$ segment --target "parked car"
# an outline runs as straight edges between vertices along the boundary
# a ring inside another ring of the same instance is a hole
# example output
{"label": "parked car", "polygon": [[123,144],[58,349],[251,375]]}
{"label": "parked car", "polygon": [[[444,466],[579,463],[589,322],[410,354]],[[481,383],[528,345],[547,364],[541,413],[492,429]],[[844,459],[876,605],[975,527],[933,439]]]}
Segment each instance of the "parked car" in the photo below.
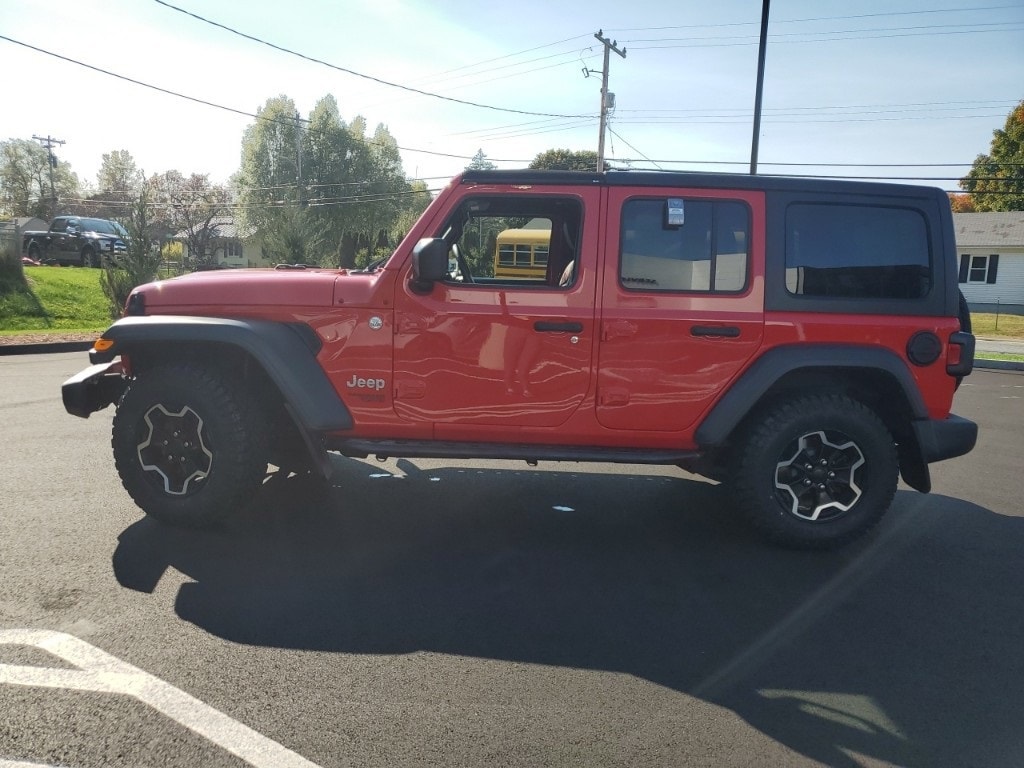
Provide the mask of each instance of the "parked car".
{"label": "parked car", "polygon": [[[957,256],[948,197],[940,189],[837,181],[708,174],[612,172],[472,171],[457,178],[435,199],[391,257],[360,270],[289,269],[207,271],[139,287],[127,299],[127,315],[103,333],[90,355],[93,365],[63,384],[67,412],[83,417],[114,402],[112,441],[115,465],[127,492],[148,515],[174,525],[208,525],[247,505],[271,464],[294,471],[327,472],[326,451],[359,457],[434,457],[675,464],[723,483],[752,525],[771,540],[795,547],[832,547],[850,541],[873,527],[890,506],[900,474],[913,489],[930,491],[930,464],[971,451],[978,426],[950,413],[954,390],[973,365],[974,344],[957,287]],[[523,274],[473,275],[467,252],[498,253],[483,236],[524,226],[548,233]]]}
{"label": "parked car", "polygon": [[99,267],[111,259],[126,253],[128,238],[126,230],[117,221],[73,216],[60,216],[53,219],[48,230],[23,232],[22,246],[23,254],[34,261],[42,263],[75,265],[85,267]]}

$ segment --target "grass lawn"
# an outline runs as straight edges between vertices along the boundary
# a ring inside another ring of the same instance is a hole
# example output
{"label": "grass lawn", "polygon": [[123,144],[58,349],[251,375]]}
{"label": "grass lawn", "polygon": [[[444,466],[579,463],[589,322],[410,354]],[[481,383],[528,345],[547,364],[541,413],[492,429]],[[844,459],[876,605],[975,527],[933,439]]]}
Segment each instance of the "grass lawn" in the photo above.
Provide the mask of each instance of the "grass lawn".
{"label": "grass lawn", "polygon": [[1024,363],[1024,354],[1003,353],[995,352],[977,352],[975,356],[976,359],[982,359]]}
{"label": "grass lawn", "polygon": [[997,317],[994,313],[972,313],[971,317],[972,323],[972,330],[975,335],[988,338],[1002,338],[1024,340],[1024,316],[1009,314],[1001,314]]}
{"label": "grass lawn", "polygon": [[66,267],[26,267],[24,271],[30,291],[0,291],[0,333],[53,330],[100,331],[109,326],[111,319],[107,301],[100,286],[101,270]]}

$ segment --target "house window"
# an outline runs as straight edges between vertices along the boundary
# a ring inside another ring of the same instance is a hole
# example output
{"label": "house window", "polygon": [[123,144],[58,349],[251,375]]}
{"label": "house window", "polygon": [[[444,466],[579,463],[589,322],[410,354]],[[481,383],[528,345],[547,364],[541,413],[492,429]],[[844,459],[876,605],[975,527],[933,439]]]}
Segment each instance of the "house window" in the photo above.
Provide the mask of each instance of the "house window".
{"label": "house window", "polygon": [[960,267],[959,282],[974,284],[996,284],[999,254],[981,255],[962,254],[960,258]]}
{"label": "house window", "polygon": [[985,282],[987,278],[989,261],[987,256],[973,256],[971,259],[968,282],[974,283],[979,282]]}
{"label": "house window", "polygon": [[232,239],[224,241],[224,255],[228,258],[242,257],[242,245],[240,241]]}

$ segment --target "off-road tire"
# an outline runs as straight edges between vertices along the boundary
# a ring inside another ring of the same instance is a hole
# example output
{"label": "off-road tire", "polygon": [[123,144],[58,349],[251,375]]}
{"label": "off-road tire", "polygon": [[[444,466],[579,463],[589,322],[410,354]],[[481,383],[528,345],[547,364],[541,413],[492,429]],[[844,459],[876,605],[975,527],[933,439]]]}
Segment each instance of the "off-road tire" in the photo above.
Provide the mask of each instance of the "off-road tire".
{"label": "off-road tire", "polygon": [[210,527],[245,505],[260,486],[267,469],[265,439],[241,385],[197,363],[176,363],[149,369],[130,381],[113,418],[112,443],[115,465],[123,485],[136,504],[147,514],[165,524],[195,528]]}
{"label": "off-road tire", "polygon": [[898,479],[898,457],[893,437],[880,418],[866,405],[839,393],[793,397],[770,406],[749,425],[737,445],[728,484],[732,484],[741,513],[760,534],[779,545],[803,549],[826,549],[838,547],[866,533],[882,518],[892,502]]}

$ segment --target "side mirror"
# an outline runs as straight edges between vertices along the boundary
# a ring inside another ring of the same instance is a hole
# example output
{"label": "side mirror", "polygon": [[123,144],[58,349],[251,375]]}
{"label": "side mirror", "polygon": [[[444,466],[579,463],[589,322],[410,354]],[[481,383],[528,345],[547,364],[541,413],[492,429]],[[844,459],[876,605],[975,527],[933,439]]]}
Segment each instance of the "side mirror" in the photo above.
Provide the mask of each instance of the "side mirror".
{"label": "side mirror", "polygon": [[424,238],[417,243],[413,250],[412,261],[413,280],[419,288],[429,288],[434,282],[444,279],[448,274],[448,257],[449,247],[442,238]]}
{"label": "side mirror", "polygon": [[71,235],[75,235],[79,233],[79,227],[74,224],[68,224],[66,228],[66,233]]}

